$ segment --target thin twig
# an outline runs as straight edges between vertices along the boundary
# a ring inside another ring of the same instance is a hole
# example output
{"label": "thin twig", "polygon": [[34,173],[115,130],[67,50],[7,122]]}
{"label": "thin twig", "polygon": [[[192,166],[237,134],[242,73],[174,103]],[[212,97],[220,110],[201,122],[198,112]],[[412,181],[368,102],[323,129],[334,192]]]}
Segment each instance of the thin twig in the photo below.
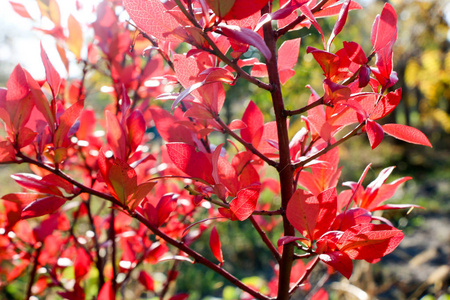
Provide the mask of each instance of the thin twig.
{"label": "thin twig", "polygon": [[289,291],[289,295],[292,295],[297,289],[309,276],[317,264],[319,260],[319,256],[316,256],[313,260],[313,261],[302,276]]}
{"label": "thin twig", "polygon": [[265,232],[262,229],[253,216],[250,216],[249,218],[252,224],[258,233],[261,237],[263,241],[267,246],[269,250],[270,250],[274,257],[277,261],[278,263],[281,259],[281,255],[272,243]]}
{"label": "thin twig", "polygon": [[332,149],[338,146],[350,138],[358,134],[359,129],[361,129],[364,125],[364,123],[360,123],[359,125],[350,132],[348,133],[342,138],[335,143],[329,145],[323,149],[311,156],[306,159],[295,164],[293,164],[293,168],[295,169],[300,168],[306,165],[306,164],[319,157],[326,153]]}

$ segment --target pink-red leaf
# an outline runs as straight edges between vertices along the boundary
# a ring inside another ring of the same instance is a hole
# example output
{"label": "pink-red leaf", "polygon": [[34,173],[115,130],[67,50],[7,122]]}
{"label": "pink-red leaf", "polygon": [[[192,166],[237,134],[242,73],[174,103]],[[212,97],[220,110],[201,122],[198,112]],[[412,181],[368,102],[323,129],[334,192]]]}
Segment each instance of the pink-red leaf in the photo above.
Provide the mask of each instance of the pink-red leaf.
{"label": "pink-red leaf", "polygon": [[382,11],[381,15],[377,17],[374,23],[372,30],[371,40],[373,45],[376,52],[385,47],[388,46],[395,41],[397,34],[397,16],[395,11],[391,4],[386,3]]}
{"label": "pink-red leaf", "polygon": [[236,26],[232,25],[220,24],[219,27],[224,35],[237,41],[246,44],[251,45],[255,47],[262,53],[266,60],[270,60],[272,55],[264,40],[263,40],[259,34],[250,29]]}
{"label": "pink-red leaf", "polygon": [[54,143],[57,148],[63,146],[69,132],[71,128],[80,115],[83,109],[84,105],[84,99],[81,99],[68,108],[61,116],[59,119],[59,125],[55,133],[54,138]]}
{"label": "pink-red leaf", "polygon": [[314,230],[316,226],[317,222],[317,218],[319,214],[320,208],[319,202],[316,197],[303,190],[299,189],[294,193],[289,201],[286,211],[286,215],[290,223],[305,237],[313,241],[314,234]]}
{"label": "pink-red leaf", "polygon": [[88,251],[82,248],[78,248],[77,250],[76,257],[74,263],[75,278],[78,283],[89,271],[91,262],[90,256],[85,252]]}
{"label": "pink-red leaf", "polygon": [[220,263],[220,265],[223,265],[223,255],[221,247],[221,244],[217,230],[215,225],[211,231],[210,238],[209,242],[211,250],[214,256]]}
{"label": "pink-red leaf", "polygon": [[247,128],[241,129],[241,137],[246,141],[253,144],[257,148],[260,143],[263,132],[264,121],[262,112],[260,110],[253,101],[250,101],[243,115],[242,120],[247,126]]}
{"label": "pink-red leaf", "polygon": [[61,82],[61,78],[59,74],[54,67],[50,61],[41,43],[40,45],[41,47],[41,58],[45,68],[46,78],[46,80],[50,86],[52,91],[53,97],[54,98],[56,97],[59,91],[60,86]]}
{"label": "pink-red leaf", "polygon": [[235,0],[233,7],[230,10],[224,17],[225,20],[234,20],[232,19],[240,20],[250,16],[259,11],[270,1],[268,0],[255,0],[251,1],[245,0]]}
{"label": "pink-red leaf", "polygon": [[153,291],[154,289],[154,281],[152,277],[146,272],[142,270],[139,274],[138,281],[149,291]]}
{"label": "pink-red leaf", "polygon": [[169,143],[166,145],[168,154],[173,163],[182,171],[192,177],[201,179],[209,183],[214,183],[214,180],[212,176],[212,170],[213,172],[212,164],[210,160],[205,153],[197,151],[195,147],[184,143]]}
{"label": "pink-red leaf", "polygon": [[382,224],[373,224],[369,223],[367,224],[358,224],[346,230],[339,240],[337,244],[340,250],[348,254],[353,259],[362,259],[371,260],[380,258],[392,252],[399,244],[405,235],[399,230],[388,225]]}
{"label": "pink-red leaf", "polygon": [[341,32],[346,22],[350,5],[351,0],[345,0],[341,8],[339,15],[327,44],[327,49],[329,52],[331,44],[336,36]]}
{"label": "pink-red leaf", "polygon": [[353,266],[352,261],[349,256],[345,253],[339,251],[335,251],[319,255],[319,259],[323,262],[329,265],[343,275],[348,279],[349,279],[351,275],[353,270]]}
{"label": "pink-red leaf", "polygon": [[52,213],[62,206],[67,200],[63,198],[55,196],[50,196],[48,197],[40,198],[26,206],[22,211],[21,215],[22,219],[26,219],[30,218],[37,217]]}
{"label": "pink-red leaf", "polygon": [[179,23],[175,17],[165,11],[168,11],[160,0],[124,0],[123,2],[126,9],[131,18],[136,24],[141,29],[148,34],[152,35],[159,39],[168,41],[177,42],[180,40],[170,33],[179,26]]}
{"label": "pink-red leaf", "polygon": [[230,209],[232,213],[236,216],[238,220],[242,221],[246,219],[251,216],[256,207],[257,202],[259,197],[260,190],[260,186],[250,186],[239,191],[236,197],[230,204]]}
{"label": "pink-red leaf", "polygon": [[299,53],[301,38],[296,38],[298,39],[294,39],[286,41],[281,45],[278,51],[278,67],[280,78],[281,84],[285,84],[295,73],[293,69],[297,62]]}
{"label": "pink-red leaf", "polygon": [[116,116],[109,111],[106,111],[107,131],[107,140],[110,147],[113,152],[115,157],[123,160],[127,160],[127,149],[126,151],[127,140],[124,128],[122,126]]}
{"label": "pink-red leaf", "polygon": [[370,144],[372,148],[373,149],[374,149],[380,144],[383,139],[384,135],[383,128],[377,123],[369,119],[368,119],[366,123],[366,129]]}
{"label": "pink-red leaf", "polygon": [[415,128],[406,125],[396,124],[386,124],[381,127],[386,133],[396,138],[410,143],[422,145],[432,147],[431,143],[425,135],[419,130]]}

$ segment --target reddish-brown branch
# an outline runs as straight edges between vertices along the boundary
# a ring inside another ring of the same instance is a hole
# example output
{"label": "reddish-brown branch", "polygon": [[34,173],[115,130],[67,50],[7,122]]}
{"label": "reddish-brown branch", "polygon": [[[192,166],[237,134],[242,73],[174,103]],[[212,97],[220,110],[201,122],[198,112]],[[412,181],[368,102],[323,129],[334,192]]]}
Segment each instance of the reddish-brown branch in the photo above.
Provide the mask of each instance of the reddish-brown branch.
{"label": "reddish-brown branch", "polygon": [[223,53],[220,50],[214,42],[203,29],[199,24],[193,15],[188,12],[180,0],[174,0],[181,11],[195,27],[202,29],[202,36],[210,46],[212,50],[208,51],[210,49],[203,49],[214,55],[221,59],[225,64],[229,66],[234,70],[235,70],[238,75],[251,83],[263,89],[267,90],[271,90],[271,85],[265,83],[257,79],[246,72],[234,62],[231,60]]}
{"label": "reddish-brown branch", "polygon": [[[141,214],[134,212],[130,214],[148,228],[156,235],[158,236],[169,244],[186,253],[192,257],[196,262],[206,266],[228,280],[237,287],[248,293],[257,299],[269,300],[270,298],[262,294],[245,284],[227,271],[207,259],[197,252],[190,248],[182,242],[175,240],[167,235],[152,224]],[[18,156],[23,160],[19,163],[25,162],[36,165],[57,175],[81,189],[81,192],[91,194],[111,202],[126,211],[128,211],[128,207],[124,204],[123,204],[113,197],[109,195],[85,186],[62,172],[44,164],[27,157],[19,152]]]}
{"label": "reddish-brown branch", "polygon": [[295,169],[300,168],[306,165],[306,164],[319,157],[326,153],[332,149],[338,146],[352,137],[358,134],[359,129],[361,129],[364,125],[364,123],[360,123],[359,125],[350,132],[346,134],[343,138],[334,143],[329,145],[320,151],[311,156],[304,160],[293,165],[294,170]]}
{"label": "reddish-brown branch", "polygon": [[277,261],[278,263],[281,259],[281,255],[275,247],[257,222],[253,216],[249,216],[251,217],[249,218],[252,224],[258,233],[261,237],[261,238],[273,255],[274,257]]}
{"label": "reddish-brown branch", "polygon": [[43,244],[41,244],[36,250],[35,254],[33,258],[33,262],[32,269],[31,271],[27,289],[27,294],[25,299],[30,299],[30,298],[32,295],[32,286],[33,286],[37,270],[38,264],[39,264],[38,260],[42,249],[43,248]]}
{"label": "reddish-brown branch", "polygon": [[286,110],[285,113],[288,116],[292,116],[301,114],[306,112],[311,109],[320,105],[324,103],[323,101],[323,97],[321,97],[321,98],[299,109],[295,110]]}
{"label": "reddish-brown branch", "polygon": [[260,293],[242,282],[234,276],[224,269],[220,267],[204,257],[202,255],[190,248],[184,243],[171,238],[152,224],[142,215],[138,213],[134,213],[133,216],[153,232],[153,233],[161,238],[169,244],[186,253],[194,259],[196,263],[199,263],[205,266],[219,274],[230,282],[237,287],[248,293],[257,299],[264,299],[268,300],[270,298]]}
{"label": "reddish-brown branch", "polygon": [[[270,60],[266,61],[270,84],[272,85],[271,95],[276,121],[278,137],[279,153],[280,158],[277,170],[279,175],[281,194],[282,209],[285,210],[293,193],[293,170],[290,157],[288,128],[287,123],[287,116],[285,112],[284,104],[278,70],[276,49],[277,49],[276,41],[277,39],[273,30],[271,22],[263,25],[264,39],[272,55]],[[279,265],[279,271],[277,300],[285,300],[289,299],[289,287],[291,270],[294,257],[294,246],[292,242],[283,246],[282,256]],[[295,235],[295,230],[288,220],[285,215],[282,215],[283,219],[284,236],[291,236]],[[270,13],[270,8],[268,4],[262,11],[262,14],[266,13]]]}
{"label": "reddish-brown branch", "polygon": [[309,276],[317,264],[319,260],[319,258],[320,257],[316,256],[311,264],[307,269],[303,275],[295,284],[289,291],[289,295],[292,295],[296,290]]}
{"label": "reddish-brown branch", "polygon": [[118,275],[116,262],[117,252],[115,237],[116,236],[115,229],[115,210],[111,208],[110,217],[110,221],[108,235],[108,239],[110,240],[112,248],[111,254],[112,274],[113,272],[112,281],[112,285],[113,295],[116,295],[117,291],[117,275]]}

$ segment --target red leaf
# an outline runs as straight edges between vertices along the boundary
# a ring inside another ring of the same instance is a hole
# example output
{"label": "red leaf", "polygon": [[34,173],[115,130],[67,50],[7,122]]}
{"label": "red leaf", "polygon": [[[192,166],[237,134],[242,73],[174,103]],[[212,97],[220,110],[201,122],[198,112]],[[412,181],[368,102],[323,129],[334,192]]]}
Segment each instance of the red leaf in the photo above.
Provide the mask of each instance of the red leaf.
{"label": "red leaf", "polygon": [[59,74],[54,67],[50,61],[41,43],[40,45],[41,47],[41,58],[45,68],[46,78],[46,80],[50,86],[52,91],[53,98],[56,98],[57,95],[60,87],[61,82],[61,78]]}
{"label": "red leaf", "polygon": [[63,147],[64,143],[71,128],[80,115],[83,109],[84,105],[84,99],[81,99],[72,105],[63,113],[59,119],[59,125],[55,133],[54,138],[54,143],[56,148]]}
{"label": "red leaf", "polygon": [[[397,89],[396,91],[390,92],[384,96],[382,98],[370,114],[370,118],[373,120],[376,120],[381,118],[387,115],[393,111],[397,106],[400,102],[402,94],[402,89]],[[368,112],[370,111],[369,109]]]}
{"label": "red leaf", "polygon": [[367,58],[362,48],[358,43],[352,41],[350,42],[343,41],[343,45],[346,52],[346,53],[351,61],[360,65],[363,65],[367,63]]}
{"label": "red leaf", "polygon": [[345,253],[339,251],[335,251],[333,252],[329,252],[324,254],[320,254],[319,257],[320,260],[329,265],[346,277],[348,279],[349,279],[351,275],[353,270],[353,266],[351,258]]}
{"label": "red leaf", "polygon": [[247,126],[242,120],[236,119],[229,124],[230,131],[231,130],[240,130],[246,128],[247,128]]}
{"label": "red leaf", "polygon": [[81,248],[78,248],[77,251],[74,263],[75,278],[78,283],[89,271],[90,269],[91,260],[85,249]]}
{"label": "red leaf", "polygon": [[243,115],[242,120],[247,126],[247,128],[241,129],[241,137],[246,141],[252,144],[257,148],[260,143],[263,132],[264,121],[262,112],[260,110],[253,101],[250,101]]}
{"label": "red leaf", "polygon": [[17,183],[26,188],[42,193],[55,195],[59,196],[63,196],[60,190],[56,187],[54,183],[45,181],[39,176],[34,174],[22,173],[12,174],[11,176]]}
{"label": "red leaf", "polygon": [[153,120],[155,123],[156,128],[158,132],[161,136],[164,141],[169,142],[183,142],[188,144],[193,145],[192,133],[188,128],[183,125],[179,124],[177,119],[169,113],[163,109],[158,107],[151,107],[149,109],[152,115]]}
{"label": "red leaf", "polygon": [[242,221],[246,219],[251,216],[256,207],[257,202],[259,197],[260,190],[260,186],[254,186],[252,187],[248,187],[239,191],[236,198],[230,203],[230,209],[232,213],[236,216],[238,220]]}
{"label": "red leaf", "polygon": [[369,211],[363,208],[353,208],[337,215],[331,227],[332,230],[344,231],[357,224],[370,223],[372,219],[372,217]]}
{"label": "red leaf", "polygon": [[367,224],[358,224],[346,230],[340,238],[337,244],[340,250],[348,254],[353,259],[362,259],[371,260],[380,258],[392,252],[399,244],[405,235],[399,230],[390,226],[382,224],[373,224],[369,223]]}
{"label": "red leaf", "polygon": [[140,145],[145,134],[146,127],[144,118],[141,112],[137,110],[135,110],[127,119],[128,144],[130,148],[131,153],[132,152],[136,151],[137,147]]}
{"label": "red leaf", "polygon": [[106,281],[100,290],[98,296],[97,300],[115,300],[115,295],[113,292],[112,285],[111,281]]}
{"label": "red leaf", "polygon": [[324,36],[323,31],[321,27],[312,13],[308,5],[304,5],[300,7],[300,10],[304,15],[312,24],[320,34],[321,35],[324,49],[326,49],[325,39]]}
{"label": "red leaf", "polygon": [[158,227],[165,223],[167,219],[168,219],[170,215],[175,209],[177,205],[177,203],[176,199],[173,194],[168,194],[170,195],[164,195],[159,201],[156,207],[157,213],[157,225]]}
{"label": "red leaf", "polygon": [[131,18],[139,28],[148,34],[154,36],[159,39],[174,42],[179,42],[178,38],[170,33],[179,26],[179,23],[175,17],[168,13],[166,13],[167,10],[160,0],[124,0],[124,6]]}
{"label": "red leaf", "polygon": [[108,180],[111,183],[107,185],[112,195],[118,200],[122,203],[127,204],[130,196],[134,194],[137,188],[137,175],[134,169],[121,159],[118,158],[114,160],[107,172]]}
{"label": "red leaf", "polygon": [[336,216],[337,208],[337,197],[336,188],[331,188],[324,191],[317,196],[317,199],[319,203],[319,212],[317,216],[317,222],[314,230],[313,239],[317,239],[323,234],[328,231],[333,221]]}
{"label": "red leaf", "polygon": [[115,157],[123,160],[127,160],[127,149],[126,151],[127,140],[124,128],[122,126],[116,116],[109,111],[106,111],[107,131],[107,140],[110,147],[113,152]]}
{"label": "red leaf", "polygon": [[[332,4],[330,1],[327,3],[331,3],[332,5],[325,4],[323,8],[318,12],[313,15],[317,18],[322,18],[332,16],[339,14],[343,5],[343,3],[336,3]],[[355,1],[351,1],[349,10],[353,10],[362,9],[362,6],[356,2]]]}
{"label": "red leaf", "polygon": [[264,40],[263,40],[259,34],[250,29],[236,26],[232,25],[221,24],[218,26],[224,35],[237,41],[246,44],[251,45],[255,47],[262,53],[266,60],[270,60],[272,55]]}
{"label": "red leaf", "polygon": [[251,1],[245,0],[235,0],[233,7],[231,9],[224,17],[225,20],[230,20],[235,19],[240,20],[250,16],[259,11],[270,1],[268,0],[255,0]]}
{"label": "red leaf", "polygon": [[386,133],[396,138],[410,143],[422,145],[432,147],[432,146],[427,137],[419,130],[415,128],[406,125],[396,124],[386,124],[381,127]]}
{"label": "red leaf", "polygon": [[50,196],[48,197],[40,198],[26,206],[22,211],[21,215],[22,219],[26,219],[30,218],[37,217],[52,213],[62,206],[67,200],[63,198],[55,196]]}
{"label": "red leaf", "polygon": [[305,237],[313,241],[314,235],[314,230],[316,226],[317,222],[317,218],[319,214],[320,209],[320,205],[318,199],[304,190],[298,189],[294,193],[289,201],[286,211],[286,215],[290,223]]}
{"label": "red leaf", "polygon": [[152,277],[146,272],[144,271],[140,271],[139,275],[138,280],[148,291],[153,291],[154,289],[154,281]]}
{"label": "red leaf", "polygon": [[322,288],[321,288],[312,296],[311,300],[328,300],[329,298],[329,296],[326,290]]}
{"label": "red leaf", "polygon": [[294,39],[286,41],[281,45],[278,51],[278,67],[280,78],[281,83],[284,85],[295,73],[293,69],[297,63],[298,59],[299,52],[301,39],[297,38],[298,39]]}
{"label": "red leaf", "polygon": [[52,133],[54,132],[55,128],[54,129],[55,119],[51,109],[48,101],[41,89],[40,86],[32,76],[26,71],[25,72],[26,76],[29,87],[33,96],[34,102],[36,106],[36,107],[42,114],[45,118],[49,125],[52,124],[49,128]]}
{"label": "red leaf", "polygon": [[372,148],[373,149],[374,149],[380,144],[383,139],[384,135],[383,128],[377,123],[369,119],[366,122],[366,129],[370,144]]}
{"label": "red leaf", "polygon": [[212,164],[210,160],[205,153],[197,151],[195,147],[184,143],[169,143],[166,145],[168,154],[173,163],[182,171],[192,177],[201,179],[209,183],[213,184],[214,180],[212,176],[212,170],[213,172]]}
{"label": "red leaf", "polygon": [[382,11],[381,15],[377,17],[373,25],[371,39],[372,43],[374,47],[374,51],[377,52],[381,49],[388,46],[396,40],[397,34],[397,16],[395,11],[391,4],[386,3]]}
{"label": "red leaf", "polygon": [[346,22],[350,5],[350,0],[345,0],[341,8],[339,15],[327,44],[327,49],[329,52],[331,44],[336,36],[341,32]]}
{"label": "red leaf", "polygon": [[220,263],[220,265],[223,265],[223,256],[221,247],[221,243],[219,237],[219,235],[215,226],[214,226],[212,230],[211,229],[210,239],[209,241],[210,247],[214,256]]}

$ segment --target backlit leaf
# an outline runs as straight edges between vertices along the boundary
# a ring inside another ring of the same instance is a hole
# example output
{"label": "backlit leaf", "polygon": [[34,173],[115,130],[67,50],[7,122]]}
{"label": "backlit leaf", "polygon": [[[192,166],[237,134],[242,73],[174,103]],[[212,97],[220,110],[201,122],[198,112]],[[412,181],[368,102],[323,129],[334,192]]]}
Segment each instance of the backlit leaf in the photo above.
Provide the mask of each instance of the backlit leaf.
{"label": "backlit leaf", "polygon": [[256,207],[257,202],[259,197],[260,190],[260,186],[254,186],[252,187],[248,187],[239,191],[237,194],[236,198],[231,201],[230,205],[230,209],[232,213],[236,216],[238,220],[242,221],[248,218],[252,214]]}
{"label": "backlit leaf", "polygon": [[222,265],[224,261],[223,260],[223,256],[221,247],[221,243],[219,237],[219,235],[215,226],[214,226],[212,230],[211,231],[210,238],[209,242],[211,250],[214,256],[220,263],[220,265]]}
{"label": "backlit leaf", "polygon": [[422,145],[432,147],[432,146],[427,137],[419,130],[415,128],[406,125],[396,124],[386,124],[382,126],[384,132],[396,138],[410,143]]}

